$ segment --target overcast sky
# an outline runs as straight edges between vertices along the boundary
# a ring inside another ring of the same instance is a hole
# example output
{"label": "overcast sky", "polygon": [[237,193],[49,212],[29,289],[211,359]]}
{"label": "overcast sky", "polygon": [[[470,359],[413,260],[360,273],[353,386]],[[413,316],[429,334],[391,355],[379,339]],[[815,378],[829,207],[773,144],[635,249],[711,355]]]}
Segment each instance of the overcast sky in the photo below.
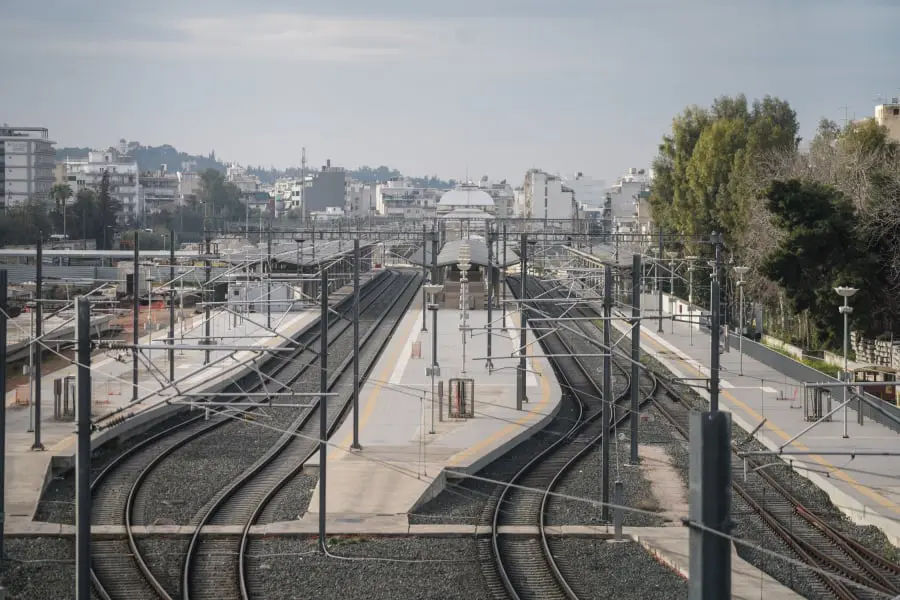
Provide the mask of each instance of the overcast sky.
{"label": "overcast sky", "polygon": [[0,123],[47,126],[60,145],[107,147],[122,137],[151,145],[167,143],[194,154],[215,150],[219,157],[251,164],[300,165],[300,148],[306,145],[311,165],[389,165],[411,175],[436,173],[443,177],[489,176],[520,181],[531,166],[561,173],[584,172],[610,180],[630,166],[648,166],[673,116],[688,104],[708,105],[719,94],[775,95],[788,99],[798,113],[807,140],[822,115],[842,122],[846,104],[850,116],[870,116],[878,98],[900,95],[896,57],[900,55],[900,2],[894,0],[267,0],[0,0]]}

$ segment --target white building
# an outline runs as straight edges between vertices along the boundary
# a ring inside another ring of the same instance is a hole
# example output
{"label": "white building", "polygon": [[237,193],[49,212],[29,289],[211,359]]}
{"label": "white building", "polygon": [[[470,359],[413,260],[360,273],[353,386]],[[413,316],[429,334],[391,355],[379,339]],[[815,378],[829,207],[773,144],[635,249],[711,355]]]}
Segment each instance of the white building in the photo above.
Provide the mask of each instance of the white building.
{"label": "white building", "polygon": [[605,180],[596,179],[579,172],[571,176],[564,176],[561,184],[573,191],[575,201],[580,209],[588,207],[599,208],[603,206],[607,188]]}
{"label": "white building", "polygon": [[74,160],[66,159],[63,165],[63,176],[73,192],[73,198],[83,189],[99,190],[104,173],[109,172],[110,196],[118,200],[122,208],[121,217],[137,221],[142,213],[139,173],[137,163],[129,157],[120,155],[115,149],[105,151],[90,151],[87,160]]}
{"label": "white building", "polygon": [[652,171],[638,168],[631,168],[617,180],[616,184],[607,190],[611,200],[609,204],[610,210],[609,218],[612,229],[627,230],[636,233],[645,233],[649,231],[650,215],[648,200],[650,187],[652,180]]}
{"label": "white building", "polygon": [[487,176],[483,176],[478,187],[490,195],[494,202],[495,207],[492,213],[495,217],[505,218],[514,216],[516,213],[516,199],[513,187],[505,179],[499,182],[490,182]]}
{"label": "white building", "polygon": [[376,210],[380,215],[405,219],[421,219],[434,216],[440,191],[432,188],[424,188],[413,186],[406,178],[391,178],[393,179],[377,185],[375,201]]}
{"label": "white building", "polygon": [[890,102],[876,106],[875,111],[875,119],[878,124],[885,127],[888,131],[888,137],[895,141],[900,142],[900,97],[893,97]]}
{"label": "white building", "polygon": [[552,220],[571,220],[576,218],[576,209],[573,191],[564,185],[560,177],[537,169],[530,169],[526,174],[523,189],[523,203],[524,217],[529,218]]}
{"label": "white building", "polygon": [[250,194],[259,190],[260,182],[258,177],[247,174],[246,169],[236,163],[232,163],[226,169],[226,180],[236,186],[244,194]]}
{"label": "white building", "polygon": [[157,213],[163,210],[173,211],[180,205],[182,200],[181,181],[178,174],[168,172],[166,165],[162,165],[157,172],[144,172],[139,175],[140,191],[140,199],[139,204],[143,212],[142,216]]}
{"label": "white building", "polygon": [[30,198],[48,201],[54,180],[54,172],[55,156],[53,146],[55,142],[50,140],[48,129],[33,127],[11,127],[1,126],[0,131],[0,209],[20,205]]}
{"label": "white building", "polygon": [[348,215],[354,217],[363,218],[374,216],[377,210],[378,196],[378,186],[374,183],[366,183],[350,179],[347,184],[346,193],[345,210]]}

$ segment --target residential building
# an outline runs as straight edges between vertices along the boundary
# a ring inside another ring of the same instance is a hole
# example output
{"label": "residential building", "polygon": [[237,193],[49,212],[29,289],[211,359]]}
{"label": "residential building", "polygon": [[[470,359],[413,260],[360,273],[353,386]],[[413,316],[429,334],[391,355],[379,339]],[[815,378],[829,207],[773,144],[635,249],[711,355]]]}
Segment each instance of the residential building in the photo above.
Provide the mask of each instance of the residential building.
{"label": "residential building", "polygon": [[548,220],[571,220],[576,218],[576,209],[573,190],[564,185],[560,177],[537,169],[530,169],[526,174],[523,187],[524,195],[524,217]]}
{"label": "residential building", "polygon": [[329,207],[344,209],[346,202],[347,188],[349,176],[346,170],[340,167],[331,167],[331,161],[327,160],[321,171],[317,172],[304,190],[303,201],[305,205],[303,209],[306,214],[310,214],[314,212],[323,212]]}
{"label": "residential building", "polygon": [[180,199],[182,204],[194,201],[196,201],[201,187],[201,183],[200,174],[188,166],[176,174],[179,181],[179,191]]}
{"label": "residential building", "polygon": [[562,184],[573,191],[575,201],[580,209],[589,207],[600,208],[604,205],[606,193],[606,185],[605,181],[586,176],[581,172],[571,176],[564,176],[562,179]]}
{"label": "residential building", "polygon": [[121,218],[137,221],[142,214],[141,199],[139,191],[140,181],[137,163],[126,155],[122,155],[113,148],[105,151],[90,151],[87,160],[76,160],[66,159],[64,163],[65,181],[72,189],[74,197],[83,189],[99,190],[104,173],[109,172],[110,196],[118,200],[122,208]]}
{"label": "residential building", "polygon": [[259,190],[260,182],[257,176],[248,174],[245,168],[236,163],[232,163],[226,167],[226,180],[234,185],[245,195],[251,194]]}
{"label": "residential building", "polygon": [[490,195],[494,202],[494,210],[490,213],[497,217],[506,218],[514,216],[516,211],[515,202],[515,192],[513,188],[505,179],[499,182],[490,182],[486,175],[482,177],[478,187]]}
{"label": "residential building", "polygon": [[142,212],[142,216],[158,213],[163,210],[174,211],[181,202],[181,183],[178,174],[168,172],[166,165],[162,165],[157,172],[144,172],[139,175],[140,191],[140,198],[139,202]]}
{"label": "residential building", "polygon": [[30,198],[48,201],[54,180],[54,169],[55,157],[53,145],[55,142],[49,139],[49,132],[47,128],[33,127],[15,127],[1,126],[0,131],[0,208],[4,209],[20,205]]}
{"label": "residential building", "polygon": [[610,199],[608,216],[610,231],[626,229],[638,233],[649,231],[650,213],[648,201],[650,186],[652,182],[652,172],[644,169],[631,168],[617,180],[616,184],[607,190]]}
{"label": "residential building", "polygon": [[354,217],[363,218],[374,216],[376,212],[377,196],[377,184],[373,183],[366,183],[354,180],[349,180],[347,186],[345,205],[345,209],[347,214]]}
{"label": "residential building", "polygon": [[376,211],[383,216],[395,217],[403,219],[421,219],[430,217],[434,215],[440,195],[440,189],[416,187],[408,179],[401,177],[396,177],[377,186],[375,200]]}
{"label": "residential building", "polygon": [[900,143],[900,97],[893,97],[890,102],[876,106],[875,111],[875,118],[877,123],[887,129],[889,138]]}

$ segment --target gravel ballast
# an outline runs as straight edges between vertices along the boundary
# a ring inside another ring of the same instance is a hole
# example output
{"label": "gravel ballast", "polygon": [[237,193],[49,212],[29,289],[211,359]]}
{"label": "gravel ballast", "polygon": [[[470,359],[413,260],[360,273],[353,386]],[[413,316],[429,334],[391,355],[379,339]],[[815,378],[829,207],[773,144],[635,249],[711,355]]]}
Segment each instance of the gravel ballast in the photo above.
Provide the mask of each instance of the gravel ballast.
{"label": "gravel ballast", "polygon": [[69,600],[75,598],[74,586],[75,574],[75,546],[74,539],[48,538],[28,539],[24,538],[7,538],[5,542],[7,558],[4,568],[0,572],[0,581],[8,590],[8,600]]}
{"label": "gravel ballast", "polygon": [[280,489],[262,512],[257,522],[259,524],[267,524],[280,521],[289,521],[299,519],[306,513],[309,503],[319,479],[317,473],[310,470],[304,470],[292,478],[290,482]]}
{"label": "gravel ballast", "polygon": [[639,544],[632,542],[614,542],[588,538],[564,538],[550,537],[550,546],[567,581],[581,598],[607,598],[619,600],[675,600],[688,597],[688,582],[649,554]]}
{"label": "gravel ballast", "polygon": [[281,538],[252,541],[250,549],[251,555],[248,569],[252,596],[259,600],[281,600],[307,598],[339,598],[343,600],[368,600],[374,598],[397,599],[470,600],[491,598],[481,575],[474,538],[416,538],[399,537],[395,538],[330,538],[330,552],[336,555],[368,560],[345,560],[314,554],[317,541],[313,538]]}

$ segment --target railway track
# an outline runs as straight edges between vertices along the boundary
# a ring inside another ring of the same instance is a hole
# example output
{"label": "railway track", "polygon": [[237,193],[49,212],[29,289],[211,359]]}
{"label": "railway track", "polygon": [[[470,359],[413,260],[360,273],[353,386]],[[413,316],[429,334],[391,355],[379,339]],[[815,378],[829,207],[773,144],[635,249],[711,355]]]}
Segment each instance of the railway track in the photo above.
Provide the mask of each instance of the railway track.
{"label": "railway track", "polygon": [[[271,499],[301,469],[303,464],[318,448],[321,400],[317,399],[313,407],[305,410],[286,426],[285,432],[268,451],[239,477],[224,488],[203,509],[196,520],[194,533],[189,543],[182,573],[182,600],[200,600],[249,599],[251,595],[246,556],[249,545],[249,531]],[[403,273],[398,276],[388,291],[370,304],[369,310],[360,312],[360,320],[368,319],[370,324],[361,340],[361,347],[367,347],[370,339],[377,346],[367,366],[372,366],[383,344],[399,321],[416,292],[420,278],[418,273]],[[348,407],[352,392],[352,375],[347,369],[352,363],[352,356],[348,356],[329,374],[329,391],[340,393],[326,398],[329,434],[339,425]],[[226,524],[243,526],[242,536],[225,538],[201,537],[204,526]]]}
{"label": "railway track", "polygon": [[[743,477],[744,465],[735,448],[732,458],[732,488],[744,504],[759,517],[768,530],[785,544],[797,558],[817,569],[802,574],[814,597],[844,600],[863,600],[900,596],[900,565],[892,562],[835,529],[809,509],[767,470],[769,464],[777,465],[781,462],[764,463],[748,458],[747,479]],[[654,405],[685,439],[689,439],[689,409],[681,402],[658,402]],[[662,383],[673,397],[678,397],[678,393]],[[846,580],[861,584],[856,586]]]}
{"label": "railway track", "polygon": [[[628,410],[616,408],[611,414],[611,424],[605,427],[602,421],[602,394],[588,365],[578,356],[560,356],[553,358],[558,376],[568,391],[564,396],[564,405],[551,427],[556,432],[547,438],[547,446],[487,500],[482,517],[492,523],[492,536],[479,542],[479,555],[484,565],[489,565],[485,572],[487,582],[495,598],[531,599],[577,599],[578,594],[563,573],[552,552],[545,531],[552,492],[565,474],[587,453],[596,447],[602,436],[628,416]],[[583,338],[560,332],[541,339],[548,354],[573,355],[580,349],[583,354],[597,353],[585,348]],[[499,534],[500,526],[538,526],[538,535]],[[623,383],[614,400],[615,404],[628,395],[631,383],[627,371],[614,363]],[[529,296],[554,294],[533,278],[527,284]],[[544,490],[542,494],[522,489],[522,487]],[[648,394],[656,391],[652,381]]]}
{"label": "railway track", "polygon": [[[138,599],[172,598],[172,593],[152,571],[135,538],[132,527],[141,521],[145,500],[143,484],[150,473],[177,450],[233,420],[236,415],[253,410],[240,411],[227,409],[211,410],[207,421],[202,414],[187,418],[129,448],[108,465],[92,482],[92,523],[96,525],[116,525],[125,527],[126,539],[97,540],[93,542],[92,579],[97,596],[110,600],[119,598]],[[296,381],[314,362],[308,350],[319,338],[319,322],[315,321],[297,335],[298,348],[287,356],[280,355],[265,362],[260,368],[262,372],[289,385]],[[254,373],[229,386],[225,391],[235,393],[259,390],[263,387],[258,375]],[[392,276],[388,273],[383,273],[363,287],[363,299],[382,292]],[[352,296],[334,306],[335,313],[329,321],[339,323],[352,309]]]}

